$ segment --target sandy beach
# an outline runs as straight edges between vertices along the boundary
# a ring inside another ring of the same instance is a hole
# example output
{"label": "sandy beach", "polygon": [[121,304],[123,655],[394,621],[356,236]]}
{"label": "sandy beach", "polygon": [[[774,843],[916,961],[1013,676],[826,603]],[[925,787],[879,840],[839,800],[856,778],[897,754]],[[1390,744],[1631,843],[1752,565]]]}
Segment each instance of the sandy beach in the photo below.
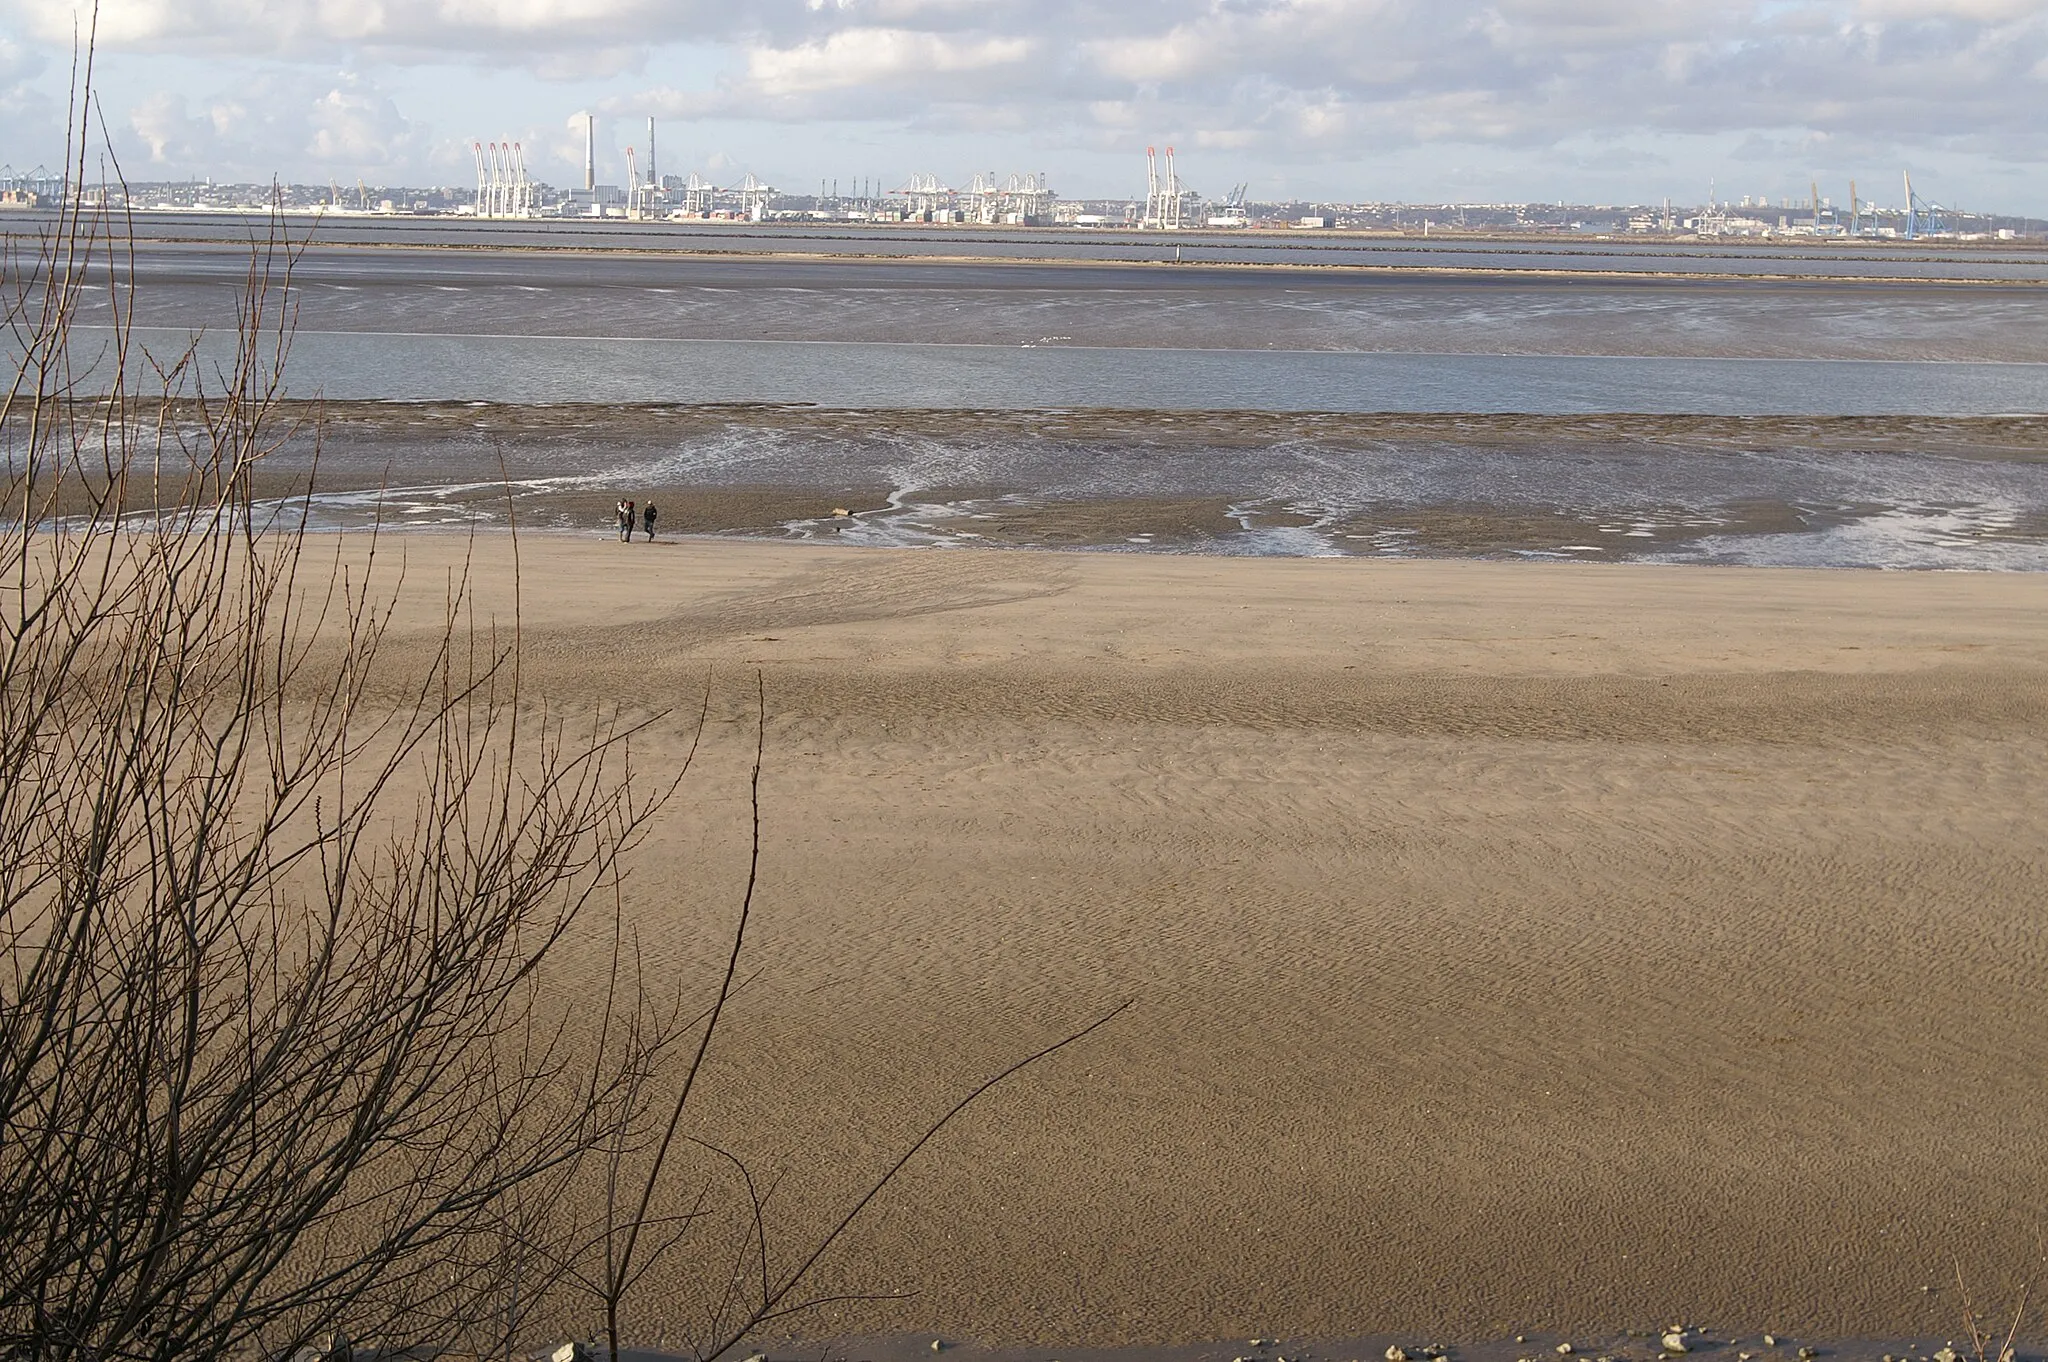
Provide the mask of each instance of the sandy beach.
{"label": "sandy beach", "polygon": [[[571,713],[607,705],[652,722],[633,750],[650,775],[679,764],[710,686],[705,751],[634,863],[627,903],[656,974],[688,986],[720,956],[743,878],[755,674],[767,692],[763,875],[744,998],[719,1050],[707,1132],[781,1177],[776,1210],[785,1251],[977,1079],[1128,999],[1125,1016],[979,1103],[894,1185],[828,1261],[826,1287],[916,1294],[805,1319],[793,1332],[929,1333],[1001,1346],[1171,1344],[1260,1336],[1497,1338],[1537,1329],[1608,1335],[1675,1322],[1842,1337],[1957,1335],[1953,1258],[1991,1296],[2039,1272],[2048,1183],[2038,1095],[2047,1051],[2048,579],[2032,576],[843,549],[708,541],[633,544],[528,535],[518,550],[528,686]],[[407,559],[407,629],[431,626],[451,567],[468,552],[482,610],[510,612],[511,540],[421,535],[384,543]]]}

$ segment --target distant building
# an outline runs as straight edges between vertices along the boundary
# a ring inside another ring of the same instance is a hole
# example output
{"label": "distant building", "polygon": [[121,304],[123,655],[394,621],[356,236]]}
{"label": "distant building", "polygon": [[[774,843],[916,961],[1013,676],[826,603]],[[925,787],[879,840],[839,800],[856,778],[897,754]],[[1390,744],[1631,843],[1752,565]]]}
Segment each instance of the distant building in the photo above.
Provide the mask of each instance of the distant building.
{"label": "distant building", "polygon": [[608,210],[616,209],[622,214],[626,205],[627,196],[621,186],[600,184],[588,189],[571,189],[562,199],[559,210],[561,216],[606,216]]}

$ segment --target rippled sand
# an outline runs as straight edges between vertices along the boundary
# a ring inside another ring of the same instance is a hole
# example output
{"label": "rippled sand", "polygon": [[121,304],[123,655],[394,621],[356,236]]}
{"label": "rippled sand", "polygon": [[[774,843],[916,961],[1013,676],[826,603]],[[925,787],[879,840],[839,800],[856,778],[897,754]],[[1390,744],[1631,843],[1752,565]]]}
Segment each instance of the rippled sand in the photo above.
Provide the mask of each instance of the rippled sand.
{"label": "rippled sand", "polygon": [[[651,774],[676,769],[710,677],[707,751],[637,859],[626,898],[658,978],[697,981],[721,948],[745,868],[745,783],[756,673],[767,689],[766,839],[750,987],[721,1049],[707,1129],[782,1177],[776,1212],[789,1245],[977,1078],[1123,1000],[1134,1005],[1106,1031],[988,1098],[915,1164],[829,1262],[826,1285],[917,1294],[806,1320],[802,1332],[912,1333],[1051,1347],[1309,1336],[1566,1337],[1702,1322],[1730,1332],[1954,1338],[1953,1254],[1974,1280],[2000,1284],[2034,1262],[2048,1183],[2038,1095],[2047,1051],[2048,579],[2032,576],[838,550],[739,543],[633,544],[539,536],[523,544],[528,680],[574,713],[600,702],[659,717],[636,754]],[[402,544],[426,624],[459,540],[420,535]],[[505,539],[475,546],[486,605],[510,602]]]}

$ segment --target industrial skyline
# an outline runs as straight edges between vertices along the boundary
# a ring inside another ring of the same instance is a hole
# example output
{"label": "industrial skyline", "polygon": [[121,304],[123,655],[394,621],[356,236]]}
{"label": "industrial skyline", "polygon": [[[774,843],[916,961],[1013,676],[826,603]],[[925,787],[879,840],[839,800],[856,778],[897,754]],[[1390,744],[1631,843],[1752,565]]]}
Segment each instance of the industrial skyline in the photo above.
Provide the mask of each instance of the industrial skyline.
{"label": "industrial skyline", "polygon": [[[358,176],[348,194],[339,178],[330,179],[323,195],[318,184],[137,181],[122,201],[132,207],[176,209],[244,207],[421,213],[492,218],[617,217],[639,220],[737,218],[759,221],[799,218],[866,222],[1134,228],[1163,231],[1257,226],[1624,231],[1637,234],[1729,236],[2012,239],[2034,235],[2030,216],[1933,200],[1914,189],[1911,172],[1902,173],[1896,195],[1866,195],[1853,177],[1841,202],[1813,176],[1804,195],[1756,193],[1722,195],[1711,180],[1705,198],[1632,196],[1616,202],[1404,200],[1365,196],[1313,198],[1259,193],[1249,180],[1208,195],[1180,177],[1174,147],[1145,146],[1141,193],[1064,196],[1045,172],[976,171],[954,184],[932,171],[913,171],[899,184],[871,175],[821,177],[814,196],[806,186],[780,188],[749,170],[723,184],[699,171],[662,175],[657,152],[657,119],[647,116],[641,143],[622,149],[623,177],[601,175],[597,115],[584,110],[573,117],[583,131],[580,178],[566,187],[550,183],[529,166],[527,146],[511,137],[472,141],[473,185],[380,186],[373,206],[368,181]],[[62,173],[41,164],[25,170],[0,162],[0,206],[54,201],[67,191]],[[1408,224],[1403,215],[1439,213]]]}
{"label": "industrial skyline", "polygon": [[[559,187],[531,178],[516,142],[474,143],[475,186],[429,186],[242,184],[184,181],[85,186],[86,201],[136,211],[326,214],[527,221],[608,219],[682,226],[698,221],[1094,229],[1164,233],[1312,229],[1430,235],[1569,234],[1796,240],[1919,240],[2036,242],[2048,238],[2048,222],[2021,215],[1966,210],[1924,199],[1905,176],[1895,201],[1870,198],[1851,181],[1849,198],[1839,202],[1811,182],[1807,197],[1751,195],[1693,203],[1670,199],[1613,204],[1262,200],[1242,181],[1217,198],[1195,191],[1149,149],[1146,193],[1128,198],[1062,198],[1043,174],[974,174],[962,189],[920,172],[893,189],[873,177],[821,182],[816,193],[784,191],[749,173],[722,187],[695,173],[630,179],[625,186],[594,182],[594,167],[586,166],[587,187]],[[0,208],[52,207],[67,190],[41,168],[26,174],[0,164]]]}

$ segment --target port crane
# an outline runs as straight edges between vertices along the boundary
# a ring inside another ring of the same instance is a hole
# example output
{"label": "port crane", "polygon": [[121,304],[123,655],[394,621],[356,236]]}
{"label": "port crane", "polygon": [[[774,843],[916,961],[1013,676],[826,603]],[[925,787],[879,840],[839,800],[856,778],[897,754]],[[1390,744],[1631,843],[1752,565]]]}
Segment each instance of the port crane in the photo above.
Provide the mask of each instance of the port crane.
{"label": "port crane", "polygon": [[1906,200],[1906,239],[1913,240],[1924,234],[1929,235],[1940,234],[1944,229],[1944,215],[1950,211],[1917,195],[1911,185],[1910,172],[1906,172],[1903,177]]}

